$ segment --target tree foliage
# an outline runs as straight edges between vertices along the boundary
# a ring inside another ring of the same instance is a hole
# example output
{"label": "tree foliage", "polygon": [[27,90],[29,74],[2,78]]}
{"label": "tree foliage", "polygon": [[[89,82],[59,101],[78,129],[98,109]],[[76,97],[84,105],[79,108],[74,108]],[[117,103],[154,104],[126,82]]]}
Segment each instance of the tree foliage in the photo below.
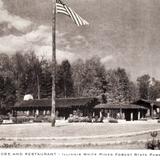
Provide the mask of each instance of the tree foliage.
{"label": "tree foliage", "polygon": [[68,60],[64,60],[61,65],[57,66],[57,70],[56,83],[56,91],[57,97],[73,97],[74,93],[73,84],[72,75],[72,71],[71,66]]}
{"label": "tree foliage", "polygon": [[149,89],[149,97],[151,100],[155,100],[160,98],[160,81],[155,79],[156,78],[152,78],[152,79]]}
{"label": "tree foliage", "polygon": [[105,76],[105,69],[103,65],[101,64],[100,59],[99,57],[94,57],[92,58],[87,60],[85,63],[81,60],[81,61],[79,60],[73,64],[73,72],[74,86],[75,92],[76,92],[78,96],[97,96],[105,92],[105,85],[106,81]]}
{"label": "tree foliage", "polygon": [[137,82],[139,87],[139,94],[140,98],[145,99],[149,99],[149,95],[150,81],[150,76],[147,74],[146,74],[142,76],[137,78]]}
{"label": "tree foliage", "polygon": [[[68,60],[64,60],[61,64],[57,64],[56,81],[56,97],[100,97],[102,103],[128,103],[134,101],[139,98],[147,99],[151,99],[155,100],[160,97],[160,81],[153,78],[151,79],[149,75],[145,74],[137,78],[137,85],[135,82],[131,81],[126,70],[123,68],[119,68],[106,70],[99,57],[96,56],[86,60],[79,59],[71,64]],[[37,57],[33,51],[26,53],[17,53],[10,56],[4,53],[0,54],[0,108],[7,111],[16,101],[21,101],[25,94],[32,94],[35,99],[46,98],[51,98],[52,92],[52,62],[41,57],[42,58]]]}
{"label": "tree foliage", "polygon": [[130,81],[128,76],[125,70],[126,69],[119,68],[118,69],[110,70],[108,71],[106,76],[107,82],[107,90],[106,90],[108,94],[108,99],[110,102],[119,103],[129,102],[130,100],[130,94],[131,96],[130,89]]}

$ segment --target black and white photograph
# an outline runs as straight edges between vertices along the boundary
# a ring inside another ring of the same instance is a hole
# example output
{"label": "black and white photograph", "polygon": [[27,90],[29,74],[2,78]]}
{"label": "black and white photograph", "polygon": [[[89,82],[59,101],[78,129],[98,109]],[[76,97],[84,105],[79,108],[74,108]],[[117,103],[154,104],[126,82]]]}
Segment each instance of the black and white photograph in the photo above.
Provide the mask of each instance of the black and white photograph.
{"label": "black and white photograph", "polygon": [[0,149],[80,149],[133,150],[160,150],[160,34],[160,0],[50,0],[0,0]]}

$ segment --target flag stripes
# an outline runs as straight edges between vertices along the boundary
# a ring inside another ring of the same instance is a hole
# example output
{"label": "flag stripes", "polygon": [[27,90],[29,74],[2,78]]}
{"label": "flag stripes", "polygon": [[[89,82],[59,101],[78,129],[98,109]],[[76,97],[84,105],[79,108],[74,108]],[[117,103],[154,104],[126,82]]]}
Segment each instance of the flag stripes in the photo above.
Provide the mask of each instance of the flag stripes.
{"label": "flag stripes", "polygon": [[64,9],[64,5],[57,3],[56,2],[56,7],[57,13],[61,13],[65,14],[69,16],[69,15],[65,8]]}
{"label": "flag stripes", "polygon": [[77,26],[88,25],[89,25],[89,23],[81,17],[74,11],[69,7],[66,5],[59,2],[60,3],[56,3],[56,9],[57,13],[61,13],[66,15],[70,17],[75,23]]}

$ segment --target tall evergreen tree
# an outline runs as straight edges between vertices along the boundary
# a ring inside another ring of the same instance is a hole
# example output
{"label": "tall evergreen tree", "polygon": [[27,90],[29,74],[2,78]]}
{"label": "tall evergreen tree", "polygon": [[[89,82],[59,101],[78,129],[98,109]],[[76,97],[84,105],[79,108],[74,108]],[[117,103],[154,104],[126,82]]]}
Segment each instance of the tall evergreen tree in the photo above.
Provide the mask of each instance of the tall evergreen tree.
{"label": "tall evergreen tree", "polygon": [[41,98],[51,98],[52,92],[52,78],[51,69],[52,71],[51,63],[49,62],[45,62],[47,63],[43,64],[42,68],[42,72],[40,78],[40,84],[41,88],[40,90]]}
{"label": "tall evergreen tree", "polygon": [[23,54],[21,53],[17,53],[15,54],[11,57],[11,61],[13,76],[16,87],[16,93],[17,101],[18,101],[22,100],[26,90],[27,84],[25,83],[26,79],[25,74],[25,69],[27,65],[26,59],[25,58]]}
{"label": "tall evergreen tree", "polygon": [[96,56],[90,59],[85,62],[85,69],[84,67],[85,71],[84,74],[85,76],[83,82],[83,89],[84,87],[83,94],[85,96],[97,96],[104,93],[104,89],[105,89],[104,87],[106,82],[105,77],[105,69],[103,65],[101,64],[100,59],[100,58]]}
{"label": "tall evergreen tree", "polygon": [[115,70],[109,70],[106,75],[107,86],[108,100],[114,103],[124,103],[128,101],[129,101],[129,92],[130,82],[127,74],[125,70],[126,69],[119,68]]}
{"label": "tall evergreen tree", "polygon": [[10,109],[11,105],[12,107],[16,101],[16,90],[15,85],[11,78],[7,77],[5,80],[4,87],[4,94],[5,98],[4,102],[5,106],[6,109]]}
{"label": "tall evergreen tree", "polygon": [[72,71],[71,66],[68,60],[64,60],[61,65],[57,67],[57,75],[56,79],[57,77],[56,84],[56,91],[57,97],[70,97],[74,96],[73,82],[72,77]]}
{"label": "tall evergreen tree", "polygon": [[143,75],[142,76],[137,78],[137,81],[139,89],[139,94],[140,98],[146,99],[150,99],[149,91],[150,87],[150,76],[147,74]]}
{"label": "tall evergreen tree", "polygon": [[160,98],[160,81],[155,79],[156,78],[152,78],[149,89],[149,97],[151,100],[155,100]]}
{"label": "tall evergreen tree", "polygon": [[72,77],[74,84],[74,93],[76,97],[81,97],[83,94],[84,86],[83,82],[85,77],[85,64],[82,59],[79,59],[75,61],[72,65]]}
{"label": "tall evergreen tree", "polygon": [[[41,98],[40,91],[41,87],[40,84],[40,80],[42,73],[42,67],[44,62],[45,64],[45,60],[41,59],[38,58],[32,50],[31,52],[27,53],[24,55],[26,60],[27,60],[27,65],[25,69],[26,77],[27,88],[26,89],[27,92],[32,94],[37,100],[37,98],[39,99]],[[30,83],[31,82],[33,83]]]}
{"label": "tall evergreen tree", "polygon": [[4,101],[5,96],[4,89],[4,79],[0,74],[0,108],[1,108]]}

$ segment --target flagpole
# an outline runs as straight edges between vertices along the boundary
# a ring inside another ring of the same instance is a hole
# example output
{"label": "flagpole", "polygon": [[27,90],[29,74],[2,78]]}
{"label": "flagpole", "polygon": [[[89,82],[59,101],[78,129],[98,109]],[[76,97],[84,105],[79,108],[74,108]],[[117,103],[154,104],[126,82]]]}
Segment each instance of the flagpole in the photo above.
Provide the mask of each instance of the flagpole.
{"label": "flagpole", "polygon": [[56,104],[55,100],[56,96],[55,89],[56,73],[56,0],[51,0],[52,2],[52,7],[53,5],[52,12],[52,101],[51,116],[51,126],[54,127],[56,122],[55,108]]}

